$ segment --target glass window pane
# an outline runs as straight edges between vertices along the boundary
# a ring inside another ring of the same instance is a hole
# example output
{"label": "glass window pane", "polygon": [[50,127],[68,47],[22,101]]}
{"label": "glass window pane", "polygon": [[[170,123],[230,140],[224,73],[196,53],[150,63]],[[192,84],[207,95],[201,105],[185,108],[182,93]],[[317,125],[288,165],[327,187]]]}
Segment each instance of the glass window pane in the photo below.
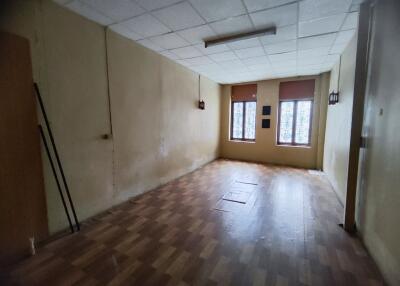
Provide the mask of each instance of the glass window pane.
{"label": "glass window pane", "polygon": [[246,102],[245,109],[246,107],[245,126],[245,139],[255,139],[255,130],[256,110],[256,102]]}
{"label": "glass window pane", "polygon": [[310,101],[298,101],[297,106],[296,122],[295,143],[300,144],[309,144],[310,127],[311,111],[312,102]]}
{"label": "glass window pane", "polygon": [[243,126],[243,103],[241,102],[234,102],[233,105],[233,124],[232,137],[235,138],[239,138],[241,139],[243,135],[242,136]]}
{"label": "glass window pane", "polygon": [[279,135],[279,142],[282,143],[292,143],[292,139],[294,108],[294,103],[293,101],[289,102],[283,102],[285,101],[281,102],[280,118]]}

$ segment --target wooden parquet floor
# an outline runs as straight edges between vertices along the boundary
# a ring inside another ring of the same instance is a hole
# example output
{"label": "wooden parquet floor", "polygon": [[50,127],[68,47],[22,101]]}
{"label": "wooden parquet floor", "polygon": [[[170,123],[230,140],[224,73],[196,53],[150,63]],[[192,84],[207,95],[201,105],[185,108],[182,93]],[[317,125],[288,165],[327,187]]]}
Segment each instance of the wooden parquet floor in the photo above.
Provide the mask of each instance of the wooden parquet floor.
{"label": "wooden parquet floor", "polygon": [[383,285],[382,279],[375,265],[358,239],[349,235],[338,226],[343,210],[330,186],[323,176],[311,174],[306,170],[223,160],[218,160],[176,180],[133,199],[85,223],[81,232],[52,242],[39,249],[38,254],[20,263],[10,273],[10,284],[21,285],[273,285]]}

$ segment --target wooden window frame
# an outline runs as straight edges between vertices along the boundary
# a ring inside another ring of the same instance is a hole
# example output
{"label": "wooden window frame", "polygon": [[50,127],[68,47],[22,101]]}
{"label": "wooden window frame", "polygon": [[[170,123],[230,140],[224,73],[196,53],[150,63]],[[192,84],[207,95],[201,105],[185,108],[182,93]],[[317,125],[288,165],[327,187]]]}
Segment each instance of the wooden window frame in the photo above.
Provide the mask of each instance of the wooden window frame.
{"label": "wooden window frame", "polygon": [[[231,116],[230,136],[230,140],[233,141],[240,141],[251,142],[255,142],[255,138],[253,139],[247,139],[243,136],[245,136],[245,128],[246,108],[246,103],[253,102],[257,104],[257,101],[255,100],[251,100],[253,101],[232,101],[231,104]],[[242,138],[237,138],[233,137],[233,129],[234,119],[233,121],[234,113],[234,104],[236,103],[243,103],[243,111],[242,130]],[[256,126],[255,127],[255,134],[256,132]],[[256,125],[256,121],[255,124]]]}
{"label": "wooden window frame", "polygon": [[[313,116],[314,100],[312,99],[308,99],[304,98],[306,99],[290,99],[280,100],[279,103],[278,121],[277,132],[277,145],[284,146],[292,146],[307,147],[311,147],[312,130],[313,120]],[[295,143],[296,126],[297,116],[297,105],[299,101],[311,101],[310,118],[309,135],[308,142],[307,144],[297,143]],[[290,143],[284,142],[280,142],[280,134],[281,112],[281,106],[283,102],[294,102],[293,115],[292,132],[292,136],[291,141]]]}

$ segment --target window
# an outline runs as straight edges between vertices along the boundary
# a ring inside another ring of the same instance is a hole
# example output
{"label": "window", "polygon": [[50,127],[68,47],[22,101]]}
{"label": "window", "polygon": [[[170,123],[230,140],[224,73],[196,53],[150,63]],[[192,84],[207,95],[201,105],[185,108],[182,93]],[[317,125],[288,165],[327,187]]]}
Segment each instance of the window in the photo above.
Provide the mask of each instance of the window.
{"label": "window", "polygon": [[280,101],[279,114],[278,137],[278,144],[289,145],[310,145],[311,131],[311,122],[312,108],[313,100],[289,100],[287,101]]}
{"label": "window", "polygon": [[231,128],[231,140],[255,141],[255,131],[256,109],[256,101],[236,101],[232,103],[231,120],[232,125]]}
{"label": "window", "polygon": [[257,84],[246,84],[244,85],[240,85],[232,86],[231,93],[231,123],[230,140],[255,141],[256,110],[257,90]]}

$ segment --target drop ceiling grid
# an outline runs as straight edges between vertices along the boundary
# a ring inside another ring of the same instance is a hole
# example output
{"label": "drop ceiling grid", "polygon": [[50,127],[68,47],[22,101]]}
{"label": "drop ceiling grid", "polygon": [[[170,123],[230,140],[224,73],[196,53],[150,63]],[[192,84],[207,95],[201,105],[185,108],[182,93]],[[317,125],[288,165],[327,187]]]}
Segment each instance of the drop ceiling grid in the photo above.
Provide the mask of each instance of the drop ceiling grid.
{"label": "drop ceiling grid", "polygon": [[[292,76],[317,74],[330,70],[350,40],[356,29],[358,16],[358,6],[362,0],[244,0],[94,0],[53,0],[56,2],[92,20],[110,28],[114,31],[170,59],[220,83],[232,83]],[[273,24],[277,25],[277,35],[260,37],[205,49],[201,40],[208,37],[214,38],[224,36],[224,30],[234,33],[262,28]],[[317,27],[314,23],[320,23]]]}

